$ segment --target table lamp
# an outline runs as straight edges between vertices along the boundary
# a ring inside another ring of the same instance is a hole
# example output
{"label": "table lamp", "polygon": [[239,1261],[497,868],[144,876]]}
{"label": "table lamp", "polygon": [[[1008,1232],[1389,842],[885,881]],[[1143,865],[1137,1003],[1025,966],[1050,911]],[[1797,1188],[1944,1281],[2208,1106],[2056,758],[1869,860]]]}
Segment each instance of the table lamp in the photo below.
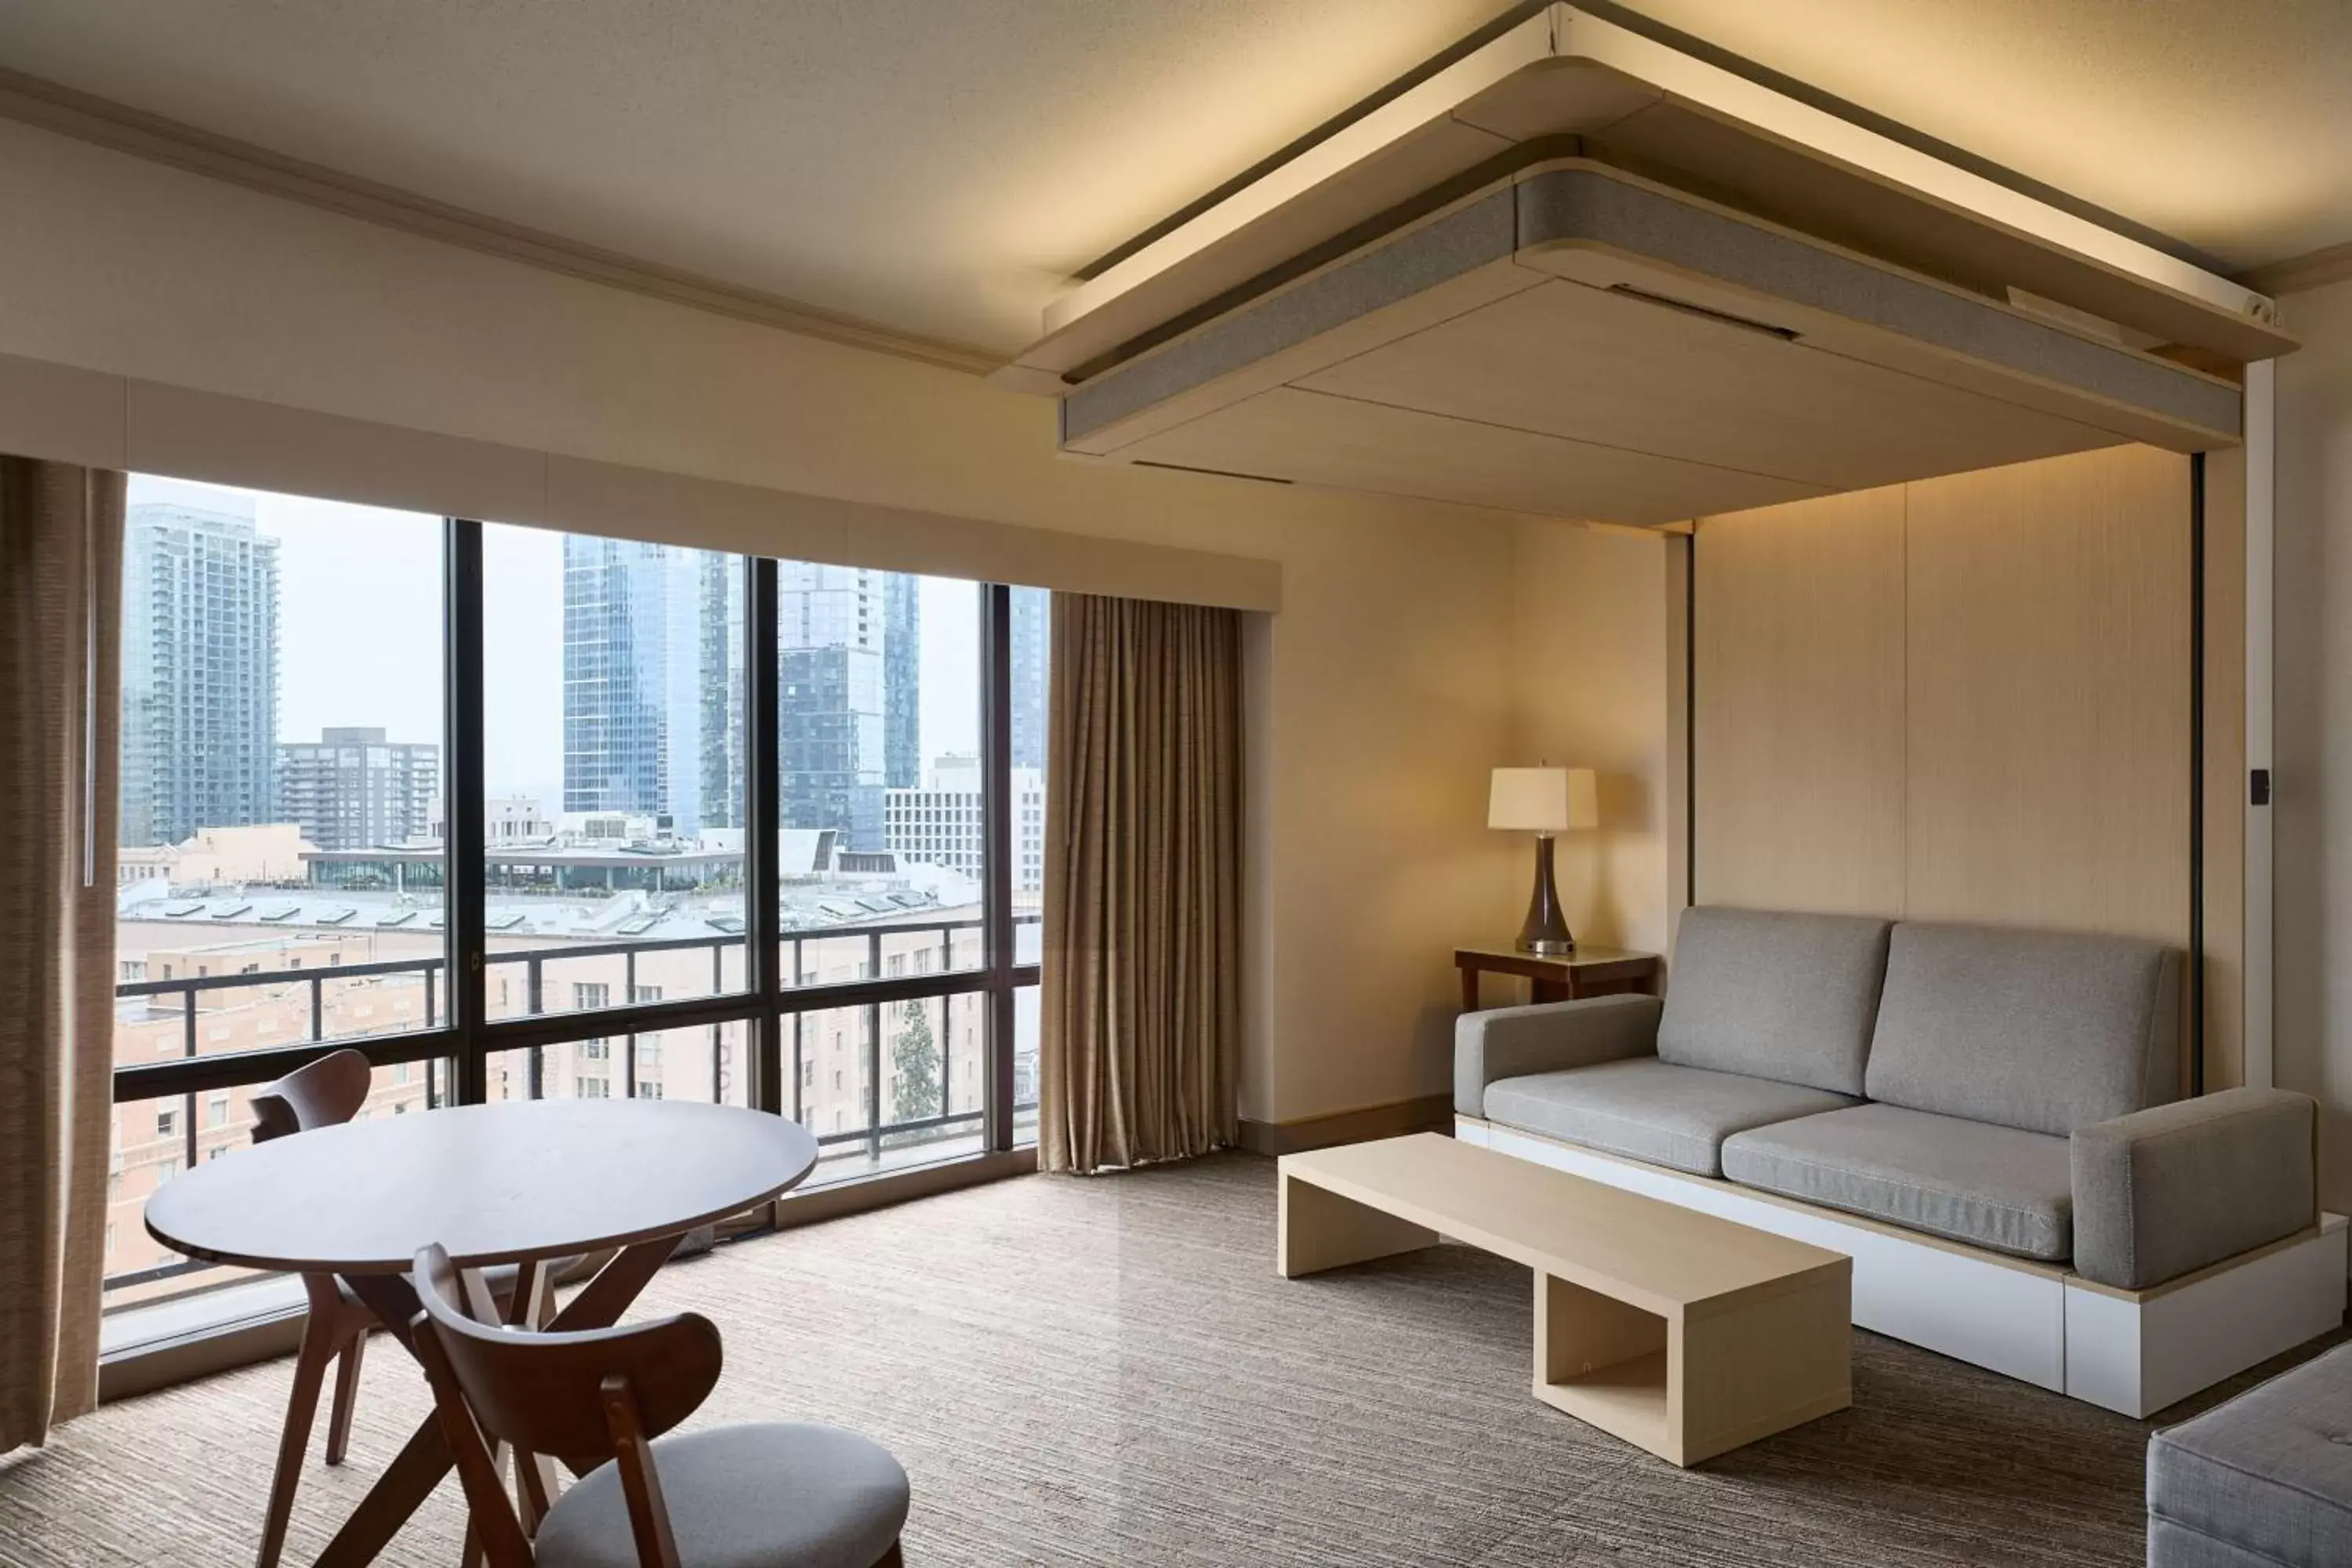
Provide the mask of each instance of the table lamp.
{"label": "table lamp", "polygon": [[1537,767],[1493,769],[1489,815],[1489,828],[1534,832],[1538,837],[1535,884],[1528,914],[1516,944],[1521,952],[1568,955],[1575,952],[1575,942],[1562,916],[1554,881],[1553,839],[1560,831],[1598,826],[1596,775],[1591,769]]}

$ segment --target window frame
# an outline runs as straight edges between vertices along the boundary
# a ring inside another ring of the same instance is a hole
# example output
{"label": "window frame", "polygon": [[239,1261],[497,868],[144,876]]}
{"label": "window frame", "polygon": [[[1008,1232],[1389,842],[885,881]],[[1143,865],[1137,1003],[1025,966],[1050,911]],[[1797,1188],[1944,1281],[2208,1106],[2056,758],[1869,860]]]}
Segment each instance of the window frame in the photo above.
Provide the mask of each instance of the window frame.
{"label": "window frame", "polygon": [[[487,1103],[493,1057],[529,1048],[532,1099],[543,1083],[539,1055],[543,1047],[703,1027],[746,1024],[746,1104],[761,1112],[799,1117],[806,1068],[800,1050],[803,1015],[862,1008],[871,1055],[866,1126],[841,1135],[814,1129],[823,1147],[863,1141],[878,1156],[886,1136],[921,1129],[881,1121],[881,1011],[895,1003],[975,994],[984,1000],[982,1106],[920,1124],[976,1121],[980,1151],[940,1160],[1001,1160],[1016,1143],[1015,1074],[1015,993],[1040,983],[1040,964],[1017,962],[1012,759],[1012,587],[979,582],[983,851],[979,967],[801,984],[803,942],[869,936],[868,969],[879,971],[881,928],[793,933],[783,931],[777,847],[782,811],[778,561],[763,556],[735,556],[745,576],[746,918],[742,933],[713,939],[714,955],[740,943],[745,951],[745,987],[733,993],[548,1014],[491,1016],[486,905],[488,807],[484,781],[485,605],[481,521],[445,517],[444,682],[445,944],[439,957],[299,972],[312,989],[311,1039],[206,1057],[195,1049],[196,992],[256,984],[251,974],[121,981],[117,995],[179,995],[188,1016],[183,1054],[112,1068],[113,1103],[178,1100],[175,1135],[185,1139],[183,1170],[196,1163],[197,1095],[265,1083],[339,1050],[358,1050],[376,1068],[426,1062],[426,1106]],[[401,1033],[320,1039],[320,983],[378,971],[425,972],[427,1026]],[[110,1287],[209,1266],[191,1260],[109,1279]],[[635,1098],[635,1048],[628,1049],[621,1095]],[[852,1176],[840,1184],[888,1179],[897,1170]]]}

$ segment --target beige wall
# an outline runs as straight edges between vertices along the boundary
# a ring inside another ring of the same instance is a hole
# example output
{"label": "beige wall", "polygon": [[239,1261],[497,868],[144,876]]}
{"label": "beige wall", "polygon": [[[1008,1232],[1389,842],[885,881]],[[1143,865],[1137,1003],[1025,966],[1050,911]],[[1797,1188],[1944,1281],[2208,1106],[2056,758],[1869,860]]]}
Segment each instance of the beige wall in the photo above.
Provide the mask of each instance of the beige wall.
{"label": "beige wall", "polygon": [[[1668,942],[1667,658],[1665,537],[1525,519],[1518,524],[1513,581],[1510,657],[1514,752],[1496,763],[1591,766],[1599,773],[1601,826],[1593,833],[1570,833],[1559,841],[1556,873],[1566,918],[1581,942],[1664,952]],[[1533,856],[1521,836],[1495,836],[1509,841],[1487,919],[1488,936],[1504,939],[1517,928],[1528,894]]]}
{"label": "beige wall", "polygon": [[2279,363],[2275,528],[2274,1078],[2278,1085],[2314,1093],[2324,1102],[2320,1180],[2323,1205],[2340,1213],[2352,1206],[2352,281],[2288,297],[2281,302],[2287,324],[2305,346]]}
{"label": "beige wall", "polygon": [[1251,1029],[1243,1113],[1289,1121],[1441,1090],[1446,1081],[1454,942],[1493,925],[1502,856],[1483,824],[1485,771],[1512,749],[1508,659],[1516,530],[1496,515],[1167,474],[1091,468],[1055,457],[1051,405],[992,391],[966,375],[760,328],[426,241],[6,123],[0,130],[0,353],[548,453],[845,500],[1272,559],[1282,564],[1282,608],[1253,641],[1258,861],[1252,890]]}

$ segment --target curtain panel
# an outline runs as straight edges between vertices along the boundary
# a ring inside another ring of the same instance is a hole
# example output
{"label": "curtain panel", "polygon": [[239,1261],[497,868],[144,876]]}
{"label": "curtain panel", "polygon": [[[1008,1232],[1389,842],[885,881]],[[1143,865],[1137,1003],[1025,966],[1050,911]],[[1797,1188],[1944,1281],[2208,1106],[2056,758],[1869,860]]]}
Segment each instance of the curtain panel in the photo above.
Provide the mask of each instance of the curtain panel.
{"label": "curtain panel", "polygon": [[9,826],[0,846],[0,1451],[44,1441],[51,1427],[95,1405],[110,1148],[121,580],[124,476],[68,465],[0,456],[0,821]]}
{"label": "curtain panel", "polygon": [[1053,596],[1041,1021],[1041,1158],[1046,1169],[1084,1173],[1195,1155],[1235,1142],[1240,1007],[1239,872],[1243,776],[1240,615],[1227,609],[1058,593]]}

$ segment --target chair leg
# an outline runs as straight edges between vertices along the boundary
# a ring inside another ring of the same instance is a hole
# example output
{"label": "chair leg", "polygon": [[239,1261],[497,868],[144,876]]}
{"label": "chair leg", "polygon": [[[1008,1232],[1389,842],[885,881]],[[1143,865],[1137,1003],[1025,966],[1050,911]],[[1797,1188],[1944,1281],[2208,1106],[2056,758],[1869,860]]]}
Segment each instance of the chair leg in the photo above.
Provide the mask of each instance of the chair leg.
{"label": "chair leg", "polygon": [[326,1447],[326,1464],[339,1466],[345,1457],[368,1334],[362,1326],[354,1331],[338,1357],[338,1367]]}
{"label": "chair leg", "polygon": [[298,1353],[293,1382],[269,1495],[257,1568],[275,1568],[282,1552],[292,1502],[331,1350],[325,1334],[312,1331],[320,1326],[315,1317],[306,1331]]}
{"label": "chair leg", "polygon": [[872,1568],[904,1568],[904,1561],[901,1552],[900,1542],[894,1541],[887,1553],[874,1564]]}

